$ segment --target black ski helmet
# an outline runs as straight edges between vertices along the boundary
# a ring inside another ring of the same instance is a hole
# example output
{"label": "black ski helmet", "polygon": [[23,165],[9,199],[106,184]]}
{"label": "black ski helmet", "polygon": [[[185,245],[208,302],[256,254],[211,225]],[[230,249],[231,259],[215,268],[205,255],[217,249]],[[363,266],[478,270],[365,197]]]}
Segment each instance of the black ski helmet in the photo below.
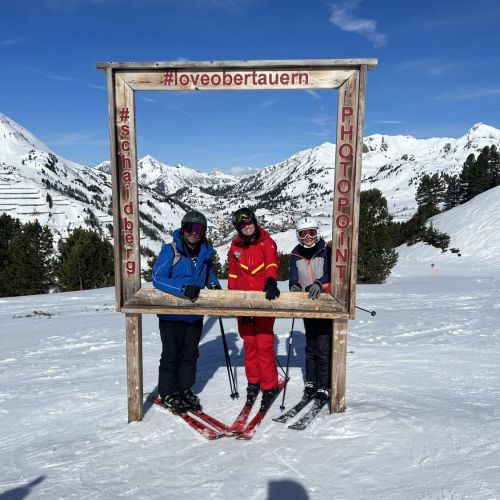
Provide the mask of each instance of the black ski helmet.
{"label": "black ski helmet", "polygon": [[241,208],[237,210],[232,214],[232,222],[235,229],[239,230],[239,226],[242,222],[250,220],[257,226],[257,220],[255,214],[251,209],[247,208]]}
{"label": "black ski helmet", "polygon": [[197,223],[203,225],[206,230],[207,226],[207,220],[206,218],[201,212],[193,210],[194,211],[189,211],[184,215],[182,219],[181,224],[183,226],[187,223]]}

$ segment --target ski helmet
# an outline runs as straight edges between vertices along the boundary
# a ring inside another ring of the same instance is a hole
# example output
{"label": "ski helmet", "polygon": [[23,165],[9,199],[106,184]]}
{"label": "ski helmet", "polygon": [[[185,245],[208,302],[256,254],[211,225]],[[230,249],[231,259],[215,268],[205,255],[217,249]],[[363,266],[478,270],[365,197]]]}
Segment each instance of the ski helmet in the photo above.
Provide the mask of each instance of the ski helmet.
{"label": "ski helmet", "polygon": [[[303,217],[297,221],[296,226],[296,234],[297,238],[301,245],[308,247],[316,243],[318,236],[318,222],[310,217]],[[307,241],[306,238],[313,243],[310,245],[304,245],[304,242]],[[309,236],[309,238],[306,237]]]}
{"label": "ski helmet", "polygon": [[237,210],[232,214],[232,222],[234,227],[239,230],[241,224],[245,222],[250,221],[257,227],[257,220],[255,214],[251,209],[247,208],[241,208]]}
{"label": "ski helmet", "polygon": [[182,219],[181,224],[183,226],[187,223],[195,223],[200,224],[205,227],[206,230],[207,226],[207,220],[206,218],[201,212],[193,210],[194,211],[189,211],[184,215]]}

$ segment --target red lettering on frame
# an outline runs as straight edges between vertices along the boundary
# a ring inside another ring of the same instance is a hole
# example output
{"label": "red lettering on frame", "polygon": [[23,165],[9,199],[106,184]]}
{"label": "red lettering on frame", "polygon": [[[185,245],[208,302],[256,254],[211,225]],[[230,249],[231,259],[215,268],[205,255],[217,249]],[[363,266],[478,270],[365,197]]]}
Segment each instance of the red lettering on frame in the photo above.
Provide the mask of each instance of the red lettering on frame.
{"label": "red lettering on frame", "polygon": [[126,248],[126,258],[129,259],[131,254],[133,253],[133,249],[131,248]]}
{"label": "red lettering on frame", "polygon": [[[350,143],[345,143],[340,146],[339,150],[339,154],[341,158],[345,159],[350,158],[352,158],[353,154],[353,147]],[[347,149],[347,151],[343,150]]]}
{"label": "red lettering on frame", "polygon": [[123,220],[123,226],[125,231],[132,231],[133,229],[133,221],[125,217]]}
{"label": "red lettering on frame", "polygon": [[129,141],[121,141],[120,146],[121,150],[124,151],[130,151],[130,145]]}
{"label": "red lettering on frame", "polygon": [[344,106],[342,107],[341,116],[341,121],[344,122],[346,118],[353,115],[353,108],[349,106]]}
{"label": "red lettering on frame", "polygon": [[122,170],[129,169],[131,168],[131,159],[122,154],[120,154],[120,163]]}
{"label": "red lettering on frame", "polygon": [[336,265],[337,270],[338,268],[339,274],[339,278],[342,279],[344,278],[344,270],[346,266],[345,264],[343,265]]}
{"label": "red lettering on frame", "polygon": [[337,185],[337,191],[342,194],[348,194],[351,190],[351,182],[347,179],[340,179]]}
{"label": "red lettering on frame", "polygon": [[336,217],[336,227],[340,228],[341,229],[345,229],[349,227],[350,223],[350,218],[348,214],[342,214]]}
{"label": "red lettering on frame", "polygon": [[348,249],[347,248],[342,251],[342,250],[337,248],[336,250],[335,248],[335,261],[337,262],[341,261],[342,262],[347,262],[348,253]]}
{"label": "red lettering on frame", "polygon": [[341,128],[341,133],[340,133],[342,142],[343,141],[346,140],[352,141],[353,135],[353,129],[352,125],[350,125],[348,130],[345,130],[344,125],[342,125]]}
{"label": "red lettering on frame", "polygon": [[133,215],[134,211],[134,206],[132,201],[130,201],[130,202],[124,205],[123,210],[125,214],[129,215]]}
{"label": "red lettering on frame", "polygon": [[339,212],[341,211],[343,207],[347,207],[348,206],[350,201],[349,198],[348,198],[344,196],[339,196],[338,198],[337,205],[337,209]]}
{"label": "red lettering on frame", "polygon": [[124,239],[125,243],[129,244],[133,244],[134,242],[134,235],[131,233],[127,233]]}
{"label": "red lettering on frame", "polygon": [[136,269],[135,262],[131,261],[127,261],[125,264],[125,267],[127,274],[134,274]]}
{"label": "red lettering on frame", "polygon": [[121,135],[126,136],[128,136],[130,134],[129,125],[127,124],[125,124],[120,127],[120,131]]}

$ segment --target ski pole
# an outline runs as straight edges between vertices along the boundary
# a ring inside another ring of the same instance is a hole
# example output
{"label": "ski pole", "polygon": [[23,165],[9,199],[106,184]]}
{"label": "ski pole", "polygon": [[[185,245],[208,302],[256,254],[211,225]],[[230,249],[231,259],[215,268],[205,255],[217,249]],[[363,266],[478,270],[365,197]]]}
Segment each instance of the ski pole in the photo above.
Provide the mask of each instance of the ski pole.
{"label": "ski pole", "polygon": [[226,339],[221,316],[219,316],[219,322],[225,357],[227,372],[228,370],[228,376],[231,394],[230,395],[231,399],[235,399],[239,398],[239,394],[236,389],[236,385],[234,380],[234,376],[232,368],[229,354]]}
{"label": "ski pole", "polygon": [[289,365],[291,349],[293,339],[294,327],[295,318],[293,318],[292,323],[292,325],[290,333],[290,339],[288,347],[287,361],[285,377],[285,385],[283,390],[283,394],[282,403],[280,407],[282,411],[285,409],[284,402],[285,400],[286,390],[289,378],[288,373],[289,375]]}
{"label": "ski pole", "polygon": [[285,376],[286,378],[286,374],[284,369],[279,360],[277,356],[275,356],[275,360],[279,367],[284,377]]}
{"label": "ski pole", "polygon": [[367,312],[371,314],[371,316],[375,316],[376,315],[376,311],[373,310],[373,311],[368,310],[363,308],[359,306],[356,306],[356,308],[361,310],[365,312]]}

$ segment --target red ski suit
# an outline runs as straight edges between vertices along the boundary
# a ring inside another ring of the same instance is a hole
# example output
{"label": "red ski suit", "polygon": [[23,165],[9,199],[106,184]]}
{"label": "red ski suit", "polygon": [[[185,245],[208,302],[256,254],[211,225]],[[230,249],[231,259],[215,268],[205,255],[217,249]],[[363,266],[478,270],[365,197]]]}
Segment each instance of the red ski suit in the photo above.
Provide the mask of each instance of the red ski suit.
{"label": "red ski suit", "polygon": [[[278,279],[279,258],[277,252],[277,245],[265,230],[258,226],[259,237],[248,245],[239,235],[233,239],[228,256],[229,267],[228,290],[256,291],[263,292],[267,278]],[[269,390],[278,386],[278,375],[275,360],[273,325],[276,319],[272,317],[238,317],[238,331],[244,342],[245,370],[248,382],[254,384],[259,382],[261,390]]]}

